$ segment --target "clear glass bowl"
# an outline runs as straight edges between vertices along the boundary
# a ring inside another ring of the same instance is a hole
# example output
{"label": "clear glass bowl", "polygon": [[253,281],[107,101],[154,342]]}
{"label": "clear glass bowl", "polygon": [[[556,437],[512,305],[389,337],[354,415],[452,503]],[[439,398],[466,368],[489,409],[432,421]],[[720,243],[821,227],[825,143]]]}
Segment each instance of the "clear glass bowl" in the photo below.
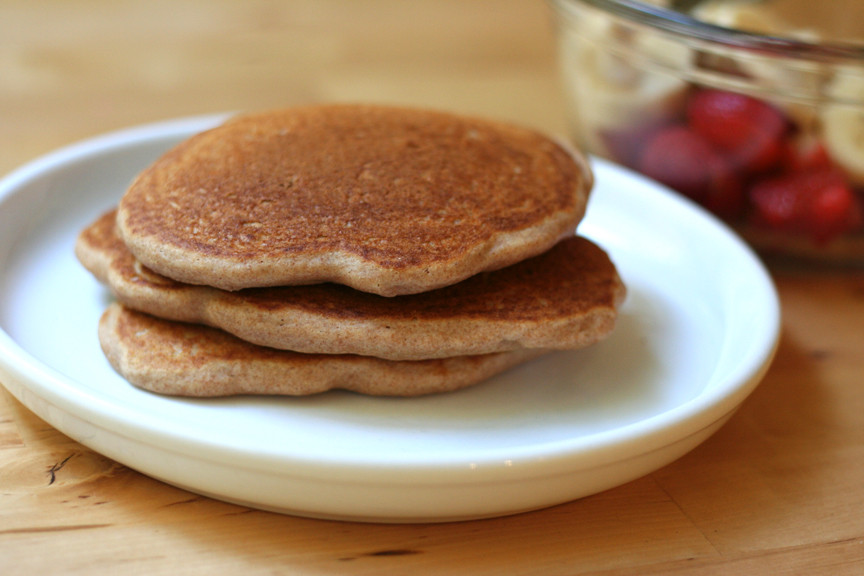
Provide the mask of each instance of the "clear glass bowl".
{"label": "clear glass bowl", "polygon": [[762,254],[789,256],[822,262],[864,264],[864,47],[853,44],[820,44],[787,37],[766,36],[707,24],[678,11],[630,0],[550,0],[557,26],[562,77],[568,101],[571,137],[582,149],[639,171],[695,200],[728,222]]}

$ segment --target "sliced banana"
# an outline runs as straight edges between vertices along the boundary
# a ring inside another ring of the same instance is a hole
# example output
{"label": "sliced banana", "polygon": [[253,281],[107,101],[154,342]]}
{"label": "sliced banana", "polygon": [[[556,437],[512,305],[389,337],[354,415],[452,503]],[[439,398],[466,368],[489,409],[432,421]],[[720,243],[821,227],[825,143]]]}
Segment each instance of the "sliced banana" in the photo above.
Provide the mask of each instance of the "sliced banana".
{"label": "sliced banana", "polygon": [[770,10],[766,10],[764,2],[751,0],[712,0],[702,3],[692,10],[692,16],[701,21],[728,28],[769,35],[785,35],[788,31],[784,22],[776,17]]}
{"label": "sliced banana", "polygon": [[821,116],[824,141],[829,154],[834,161],[842,167],[854,184],[864,187],[864,70],[857,68],[852,69],[839,69],[828,89],[828,94],[831,99],[830,103],[823,105]]}
{"label": "sliced banana", "polygon": [[562,31],[561,61],[563,77],[567,93],[571,99],[572,120],[574,136],[590,152],[605,156],[613,156],[604,136],[612,133],[629,131],[661,122],[681,113],[687,93],[687,84],[683,79],[657,71],[657,60],[661,60],[660,65],[674,69],[686,66],[689,50],[681,43],[666,40],[657,34],[625,28],[600,12],[585,11],[578,15],[579,21],[573,31]]}
{"label": "sliced banana", "polygon": [[831,0],[827,2],[817,2],[813,0],[707,0],[702,2],[691,12],[696,18],[719,25],[751,32],[799,39],[804,41],[815,42],[829,38],[833,41],[860,43],[864,38],[864,20],[857,16],[861,9],[861,0]]}

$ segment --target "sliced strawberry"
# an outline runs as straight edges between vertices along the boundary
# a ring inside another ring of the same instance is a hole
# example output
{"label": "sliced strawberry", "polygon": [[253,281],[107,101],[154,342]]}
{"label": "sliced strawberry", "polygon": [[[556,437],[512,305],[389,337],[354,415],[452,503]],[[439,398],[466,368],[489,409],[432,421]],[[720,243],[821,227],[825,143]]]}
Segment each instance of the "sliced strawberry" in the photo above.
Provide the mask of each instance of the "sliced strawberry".
{"label": "sliced strawberry", "polygon": [[750,198],[754,211],[753,218],[755,223],[786,232],[809,234],[816,243],[824,243],[861,225],[861,211],[860,200],[841,172],[831,168],[814,168],[786,174],[758,182],[750,189]]}
{"label": "sliced strawberry", "polygon": [[620,130],[608,130],[600,133],[599,135],[608,152],[611,160],[631,168],[637,168],[639,157],[642,151],[658,131],[662,130],[666,125],[657,121]]}
{"label": "sliced strawberry", "polygon": [[824,187],[819,192],[811,201],[810,226],[809,224],[811,234],[818,243],[828,242],[833,238],[860,225],[861,212],[858,198],[853,190],[847,185],[838,183]]}
{"label": "sliced strawberry", "polygon": [[695,93],[688,102],[687,113],[688,122],[693,129],[726,154],[737,170],[747,173],[763,172],[775,166],[782,157],[783,139],[789,128],[789,122],[778,109],[758,99],[742,94],[720,90],[706,89]]}
{"label": "sliced strawberry", "polygon": [[769,228],[790,231],[799,231],[806,220],[808,196],[809,191],[799,184],[795,178],[787,175],[781,177],[763,180],[753,185],[748,193],[754,210],[753,219],[755,223]]}
{"label": "sliced strawberry", "polygon": [[644,174],[705,205],[708,209],[725,217],[731,217],[739,213],[743,206],[744,198],[740,181],[734,173],[726,160],[701,136],[685,126],[677,125],[657,131],[646,145],[639,158],[637,169]]}
{"label": "sliced strawberry", "polygon": [[724,158],[718,156],[711,170],[713,174],[712,185],[706,190],[701,202],[708,210],[724,219],[735,219],[743,213],[747,203],[745,190],[741,180]]}
{"label": "sliced strawberry", "polygon": [[827,150],[823,142],[811,136],[812,137],[800,137],[793,139],[787,139],[784,146],[782,164],[783,169],[790,172],[796,172],[804,170],[819,169],[827,169],[832,167],[833,163]]}

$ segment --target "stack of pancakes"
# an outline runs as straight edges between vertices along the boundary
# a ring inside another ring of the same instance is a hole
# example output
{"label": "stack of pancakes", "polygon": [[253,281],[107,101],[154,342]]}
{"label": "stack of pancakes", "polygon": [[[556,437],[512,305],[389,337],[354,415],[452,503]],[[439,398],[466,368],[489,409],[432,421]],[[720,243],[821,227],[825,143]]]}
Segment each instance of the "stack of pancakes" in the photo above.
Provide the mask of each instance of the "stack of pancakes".
{"label": "stack of pancakes", "polygon": [[613,264],[600,248],[575,234],[594,182],[585,159],[541,134],[519,127],[440,112],[371,105],[319,105],[240,116],[189,139],[170,150],[135,179],[116,207],[82,231],[75,248],[80,262],[116,296],[99,323],[100,344],[113,367],[132,384],[159,393],[193,396],[268,394],[306,395],[336,388],[376,395],[408,396],[448,391],[468,386],[550,350],[580,348],[599,341],[612,331],[625,290]]}

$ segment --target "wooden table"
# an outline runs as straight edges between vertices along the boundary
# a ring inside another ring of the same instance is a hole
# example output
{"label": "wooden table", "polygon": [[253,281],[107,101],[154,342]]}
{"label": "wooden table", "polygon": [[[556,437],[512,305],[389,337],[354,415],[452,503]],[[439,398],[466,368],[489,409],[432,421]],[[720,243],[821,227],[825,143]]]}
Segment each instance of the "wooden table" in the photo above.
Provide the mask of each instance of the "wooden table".
{"label": "wooden table", "polygon": [[[52,429],[0,387],[0,574],[465,574],[863,574],[864,563],[864,272],[774,270],[784,309],[783,339],[774,365],[760,387],[723,429],[696,450],[660,471],[616,489],[547,510],[506,518],[442,525],[368,525],[310,520],[256,511],[203,498],[147,478],[97,454]],[[368,100],[427,105],[515,120],[552,132],[564,132],[563,104],[558,91],[552,35],[545,4],[520,0],[215,1],[6,0],[0,8],[0,173],[71,141],[114,129],[164,118],[221,111],[255,109],[326,100]]]}

